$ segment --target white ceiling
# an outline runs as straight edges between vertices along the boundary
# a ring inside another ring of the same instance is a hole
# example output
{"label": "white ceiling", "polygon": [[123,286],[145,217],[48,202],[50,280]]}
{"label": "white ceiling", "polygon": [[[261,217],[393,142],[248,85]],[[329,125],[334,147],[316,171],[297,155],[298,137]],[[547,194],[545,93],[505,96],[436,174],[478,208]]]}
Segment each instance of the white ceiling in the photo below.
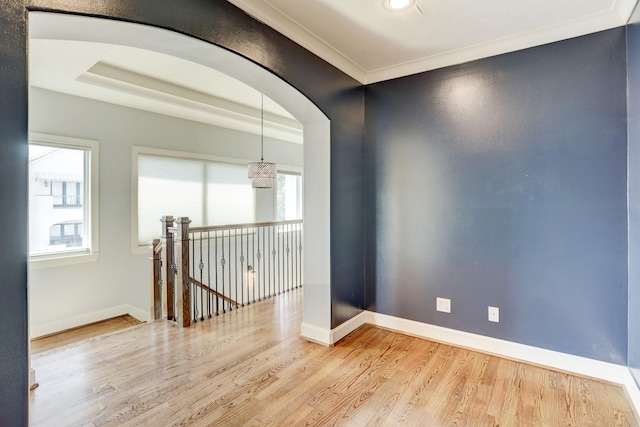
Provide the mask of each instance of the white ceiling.
{"label": "white ceiling", "polygon": [[[29,42],[30,86],[82,97],[259,135],[261,131],[261,94],[247,85],[227,75],[196,63],[157,52],[125,46],[81,41],[40,38],[31,37]],[[265,96],[264,101],[264,136],[301,144],[303,137],[302,125],[283,108]],[[30,20],[30,25],[38,27],[41,18]]]}
{"label": "white ceiling", "polygon": [[389,12],[383,6],[383,0],[228,0],[234,4],[327,61],[364,84],[385,80],[574,37],[624,25],[632,12],[637,0],[417,0],[415,6],[403,12]]}

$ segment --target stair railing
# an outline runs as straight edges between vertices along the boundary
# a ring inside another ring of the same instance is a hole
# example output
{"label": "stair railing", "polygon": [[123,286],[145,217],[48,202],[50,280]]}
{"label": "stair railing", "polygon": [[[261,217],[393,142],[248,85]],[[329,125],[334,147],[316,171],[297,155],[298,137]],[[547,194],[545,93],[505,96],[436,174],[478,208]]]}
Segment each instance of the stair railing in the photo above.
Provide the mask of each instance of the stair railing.
{"label": "stair railing", "polygon": [[301,286],[303,277],[302,250],[303,222],[298,220],[189,228],[190,218],[166,216],[162,219],[162,237],[150,243],[152,266],[151,312],[153,318],[166,318],[184,326],[197,322],[288,291]]}

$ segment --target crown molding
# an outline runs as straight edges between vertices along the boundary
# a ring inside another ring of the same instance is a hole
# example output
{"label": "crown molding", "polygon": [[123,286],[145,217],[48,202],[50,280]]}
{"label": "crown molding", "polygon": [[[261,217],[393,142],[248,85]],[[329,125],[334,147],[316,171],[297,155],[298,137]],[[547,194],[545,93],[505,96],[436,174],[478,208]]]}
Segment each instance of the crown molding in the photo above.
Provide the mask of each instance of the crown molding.
{"label": "crown molding", "polygon": [[[622,12],[626,13],[626,9],[614,9],[606,12],[565,23],[488,42],[471,46],[467,48],[447,52],[398,65],[368,72],[365,79],[364,84],[369,84],[459,64],[475,60],[512,52],[593,33],[625,25],[628,18],[623,16]],[[629,0],[619,1],[615,4],[629,3]],[[632,12],[634,4],[631,8]]]}
{"label": "crown molding", "polygon": [[240,0],[227,0],[231,3],[256,19],[262,22],[342,71],[359,82],[364,83],[367,73],[364,69],[344,55],[338,50],[285,14],[264,1]]}
{"label": "crown molding", "polygon": [[375,70],[367,70],[352,61],[337,50],[281,11],[272,6],[267,1],[235,0],[228,1],[267,25],[289,38],[365,85],[480,59],[593,33],[625,25],[634,9],[637,0],[615,0],[610,10],[568,22],[475,45],[452,51],[443,52],[439,54]]}
{"label": "crown molding", "polygon": [[637,4],[637,0],[616,0],[614,5],[611,10],[618,15],[623,23],[623,26],[627,24]]}

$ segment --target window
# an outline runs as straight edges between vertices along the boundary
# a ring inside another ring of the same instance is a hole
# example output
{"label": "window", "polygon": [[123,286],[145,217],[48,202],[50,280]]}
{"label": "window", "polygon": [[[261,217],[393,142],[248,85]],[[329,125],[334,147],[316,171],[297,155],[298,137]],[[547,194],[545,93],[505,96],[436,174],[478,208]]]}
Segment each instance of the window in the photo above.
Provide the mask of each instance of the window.
{"label": "window", "polygon": [[56,208],[68,208],[66,207],[77,208],[82,207],[82,177],[80,177],[78,182],[56,181],[50,181],[51,194],[53,197],[53,207]]}
{"label": "window", "polygon": [[180,216],[188,216],[192,227],[232,224],[250,223],[255,221],[255,194],[247,175],[246,163],[239,164],[227,159],[223,160],[205,156],[197,159],[195,154],[138,147],[134,147],[134,174],[137,178],[132,203],[137,209],[133,225],[135,238],[134,247],[146,245],[150,239],[159,237],[161,229],[160,218],[165,215]]}
{"label": "window", "polygon": [[281,172],[277,176],[276,201],[276,220],[279,221],[302,219],[302,178],[300,174]]}
{"label": "window", "polygon": [[97,253],[97,216],[98,142],[40,134],[31,134],[29,149],[29,248],[31,261],[37,261],[75,257]]}
{"label": "window", "polygon": [[83,222],[76,220],[72,220],[67,222],[52,225],[50,229],[50,245],[66,245],[66,247],[73,247],[82,246]]}

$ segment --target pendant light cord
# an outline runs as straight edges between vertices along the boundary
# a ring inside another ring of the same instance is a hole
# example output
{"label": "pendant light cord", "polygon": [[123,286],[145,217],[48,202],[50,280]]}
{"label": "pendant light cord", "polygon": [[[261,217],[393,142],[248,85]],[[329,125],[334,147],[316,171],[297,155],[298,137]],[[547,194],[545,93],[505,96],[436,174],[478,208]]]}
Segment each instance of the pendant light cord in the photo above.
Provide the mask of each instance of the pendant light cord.
{"label": "pendant light cord", "polygon": [[264,94],[261,94],[261,162],[265,161],[264,160],[263,152],[264,146]]}

